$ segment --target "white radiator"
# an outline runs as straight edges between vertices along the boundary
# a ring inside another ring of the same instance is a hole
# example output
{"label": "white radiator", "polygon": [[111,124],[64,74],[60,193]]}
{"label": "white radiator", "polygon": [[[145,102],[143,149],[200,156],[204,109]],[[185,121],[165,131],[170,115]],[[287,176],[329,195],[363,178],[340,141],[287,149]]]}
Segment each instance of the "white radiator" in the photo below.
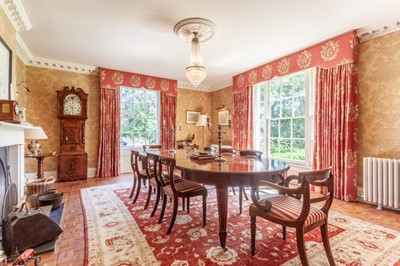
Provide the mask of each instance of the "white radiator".
{"label": "white radiator", "polygon": [[366,157],[363,160],[363,174],[364,196],[364,201],[379,205],[377,209],[382,209],[383,206],[390,208],[399,209],[400,202],[400,160]]}

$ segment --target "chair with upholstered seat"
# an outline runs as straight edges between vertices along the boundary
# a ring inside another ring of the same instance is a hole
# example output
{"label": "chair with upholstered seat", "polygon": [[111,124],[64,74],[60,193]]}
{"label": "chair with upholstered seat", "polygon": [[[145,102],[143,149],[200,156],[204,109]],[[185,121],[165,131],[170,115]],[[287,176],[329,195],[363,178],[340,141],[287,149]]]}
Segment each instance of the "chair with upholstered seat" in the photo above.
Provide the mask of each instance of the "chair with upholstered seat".
{"label": "chair with upholstered seat", "polygon": [[[318,227],[320,228],[322,238],[325,251],[330,265],[335,265],[330,247],[328,235],[328,215],[333,199],[334,180],[330,168],[326,169],[300,173],[298,176],[291,175],[285,179],[284,186],[265,181],[260,181],[260,185],[267,186],[276,189],[279,193],[279,195],[260,200],[256,196],[256,188],[252,188],[251,196],[253,201],[249,208],[249,212],[251,219],[251,242],[252,256],[255,253],[256,217],[260,217],[283,226],[283,239],[286,240],[286,227],[292,227],[296,229],[296,236],[298,252],[302,265],[308,265],[304,240],[304,234]],[[321,187],[324,192],[316,196],[310,197],[310,185]],[[290,181],[298,179],[298,184],[295,188]],[[317,202],[324,202],[323,205],[313,205]]]}
{"label": "chair with upholstered seat", "polygon": [[134,176],[132,190],[129,198],[132,198],[136,189],[136,193],[132,203],[136,202],[140,192],[142,183],[142,181],[144,186],[146,184],[146,180],[148,180],[146,171],[143,166],[144,166],[145,162],[145,158],[143,158],[139,156],[139,152],[135,150],[131,150],[131,165],[133,172],[133,178]]}
{"label": "chair with upholstered seat", "polygon": [[263,152],[255,150],[240,150],[240,156],[244,156],[254,158],[260,160],[262,160],[262,156]]}
{"label": "chair with upholstered seat", "polygon": [[204,146],[204,151],[209,151],[214,153],[218,150],[213,146],[206,146],[205,148]]}
{"label": "chair with upholstered seat", "polygon": [[143,144],[143,149],[144,151],[149,150],[160,150],[162,149],[162,145],[158,144],[145,144],[144,146]]}
{"label": "chair with upholstered seat", "polygon": [[[203,226],[207,225],[206,224],[206,205],[207,189],[202,185],[196,182],[184,179],[178,183],[173,177],[175,168],[175,159],[161,157],[156,160],[158,160],[156,171],[157,178],[163,183],[163,191],[164,195],[162,207],[161,212],[158,223],[161,223],[162,221],[166,206],[167,201],[167,197],[171,198],[173,202],[173,211],[169,227],[168,226],[167,234],[170,234],[174,225],[176,219],[178,207],[178,202],[179,198],[186,199],[188,208],[187,209],[188,214],[190,210],[190,198],[193,197],[202,196],[203,212]],[[165,183],[165,179],[169,177],[169,184]]]}
{"label": "chair with upholstered seat", "polygon": [[[144,209],[148,209],[147,208],[149,204],[152,192],[152,190],[156,190],[156,198],[155,200],[153,209],[151,214],[150,217],[153,217],[158,207],[161,196],[163,196],[163,191],[162,187],[166,185],[164,184],[169,184],[169,178],[170,177],[166,178],[165,182],[161,182],[156,176],[158,170],[157,169],[157,161],[159,160],[160,156],[154,154],[148,153],[147,153],[145,169],[146,170],[149,181],[149,186],[148,193]],[[173,177],[175,181],[176,182],[180,182],[182,181],[182,177],[174,173]],[[184,209],[184,204],[183,207]]]}

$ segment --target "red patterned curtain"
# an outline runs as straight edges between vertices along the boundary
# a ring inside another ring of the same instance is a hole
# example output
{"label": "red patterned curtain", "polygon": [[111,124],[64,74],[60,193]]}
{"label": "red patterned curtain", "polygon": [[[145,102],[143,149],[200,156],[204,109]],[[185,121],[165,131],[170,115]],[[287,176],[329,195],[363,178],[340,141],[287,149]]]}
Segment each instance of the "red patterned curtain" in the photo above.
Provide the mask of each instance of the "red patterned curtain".
{"label": "red patterned curtain", "polygon": [[118,176],[120,172],[119,157],[120,159],[120,95],[119,88],[101,87],[100,90],[100,129],[99,127],[100,134],[99,143],[98,160],[96,172],[96,177],[103,177]]}
{"label": "red patterned curtain", "polygon": [[161,120],[162,122],[160,126],[161,128],[160,133],[161,131],[161,144],[164,149],[170,149],[175,148],[175,144],[176,128],[175,124],[176,118],[176,97],[167,95],[168,94],[160,93],[161,103]]}
{"label": "red patterned curtain", "polygon": [[[175,126],[176,101],[177,89],[177,81],[174,80],[150,76],[103,68],[99,69],[101,95],[100,102],[101,102],[100,115],[100,135],[98,157],[98,161],[96,173],[96,177],[118,176],[120,172],[120,167],[119,165],[120,157],[120,86],[139,88],[143,88],[160,91],[161,99],[161,121],[165,120],[169,127],[165,127],[167,129]],[[165,142],[163,135],[171,136],[171,131],[164,133],[164,126],[160,125],[162,139],[161,140],[164,148],[169,148],[170,142]],[[164,138],[168,141],[168,137]]]}
{"label": "red patterned curtain", "polygon": [[233,147],[240,150],[249,149],[253,149],[254,144],[253,141],[253,86],[249,86],[242,91],[234,94],[234,108],[232,120],[233,124]]}
{"label": "red patterned curtain", "polygon": [[315,139],[313,165],[315,169],[320,169],[332,166],[332,171],[335,178],[335,198],[348,201],[355,201],[357,197],[357,153],[356,138],[358,115],[357,86],[357,73],[356,64],[353,62],[328,69],[317,68],[317,81],[315,111]]}

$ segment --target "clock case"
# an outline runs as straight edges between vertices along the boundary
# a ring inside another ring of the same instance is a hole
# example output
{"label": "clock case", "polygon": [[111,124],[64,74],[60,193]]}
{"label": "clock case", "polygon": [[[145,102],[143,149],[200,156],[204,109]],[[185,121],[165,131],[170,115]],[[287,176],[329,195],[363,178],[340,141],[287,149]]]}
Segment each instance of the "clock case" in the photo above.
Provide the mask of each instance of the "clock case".
{"label": "clock case", "polygon": [[[57,178],[58,181],[70,181],[87,179],[87,154],[85,151],[85,122],[87,118],[87,102],[88,94],[84,92],[81,88],[77,88],[65,86],[62,90],[57,91],[58,105],[58,117],[60,120],[60,152],[58,157]],[[74,115],[65,114],[64,109],[64,101],[67,96],[75,93],[80,99],[81,105],[81,113]]]}

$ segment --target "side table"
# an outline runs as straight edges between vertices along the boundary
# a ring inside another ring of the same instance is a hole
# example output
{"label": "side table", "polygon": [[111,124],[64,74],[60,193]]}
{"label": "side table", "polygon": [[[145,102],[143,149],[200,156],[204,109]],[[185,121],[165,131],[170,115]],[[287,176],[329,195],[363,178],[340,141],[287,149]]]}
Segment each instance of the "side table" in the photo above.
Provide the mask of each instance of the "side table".
{"label": "side table", "polygon": [[26,154],[25,153],[25,158],[36,158],[37,160],[38,165],[37,166],[37,178],[39,179],[44,177],[43,168],[43,162],[46,157],[54,157],[56,156],[51,153],[40,153],[36,155]]}

